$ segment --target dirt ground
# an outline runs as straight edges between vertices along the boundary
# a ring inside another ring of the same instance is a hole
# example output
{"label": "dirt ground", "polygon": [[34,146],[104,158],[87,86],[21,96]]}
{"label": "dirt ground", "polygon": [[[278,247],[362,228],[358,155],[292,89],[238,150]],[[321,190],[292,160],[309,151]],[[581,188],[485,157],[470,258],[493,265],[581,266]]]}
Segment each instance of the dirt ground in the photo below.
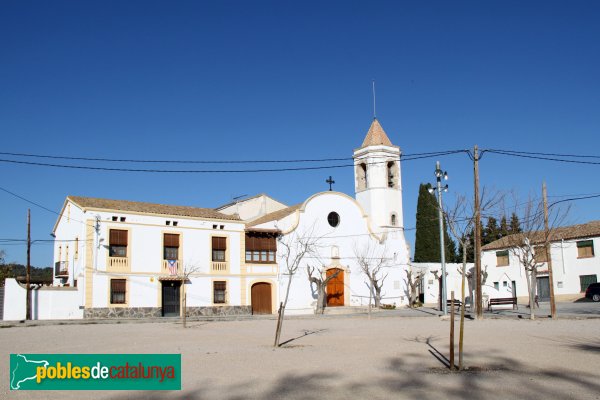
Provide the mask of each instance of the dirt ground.
{"label": "dirt ground", "polygon": [[[229,399],[389,399],[393,398],[408,399],[600,399],[600,319],[539,320],[493,319],[466,322],[465,363],[472,370],[461,373],[449,373],[443,366],[443,357],[447,356],[449,323],[435,316],[423,318],[377,316],[370,320],[363,316],[296,319],[285,321],[282,340],[289,342],[282,348],[274,349],[272,345],[275,320],[260,320],[217,322],[191,322],[186,330],[176,323],[165,323],[31,326],[0,329],[1,372],[0,395],[2,399]],[[9,353],[182,353],[182,390],[171,392],[82,392],[72,391],[50,392],[29,392],[9,391]]]}

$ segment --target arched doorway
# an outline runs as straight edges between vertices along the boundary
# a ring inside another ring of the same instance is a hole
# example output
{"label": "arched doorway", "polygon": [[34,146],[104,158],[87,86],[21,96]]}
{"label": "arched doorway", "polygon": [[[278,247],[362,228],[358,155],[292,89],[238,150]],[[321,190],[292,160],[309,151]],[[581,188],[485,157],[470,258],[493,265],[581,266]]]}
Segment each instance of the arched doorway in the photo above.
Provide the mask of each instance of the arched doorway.
{"label": "arched doorway", "polygon": [[251,288],[251,296],[252,314],[272,314],[271,284],[263,282],[255,283]]}
{"label": "arched doorway", "polygon": [[326,271],[326,276],[328,277],[338,272],[338,274],[327,283],[327,306],[330,307],[340,306],[344,306],[344,271],[338,268],[333,268]]}

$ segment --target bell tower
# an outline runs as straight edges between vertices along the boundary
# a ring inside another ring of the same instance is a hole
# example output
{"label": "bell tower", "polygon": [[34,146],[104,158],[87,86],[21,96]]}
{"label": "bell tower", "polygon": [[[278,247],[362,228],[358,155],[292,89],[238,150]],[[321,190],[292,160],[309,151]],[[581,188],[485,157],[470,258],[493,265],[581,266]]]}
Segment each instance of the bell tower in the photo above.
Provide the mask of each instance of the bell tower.
{"label": "bell tower", "polygon": [[378,120],[374,118],[361,147],[355,150],[353,155],[355,170],[355,189],[356,199],[369,216],[374,226],[381,228],[403,228],[402,193],[400,159],[401,151],[399,147],[392,144]]}

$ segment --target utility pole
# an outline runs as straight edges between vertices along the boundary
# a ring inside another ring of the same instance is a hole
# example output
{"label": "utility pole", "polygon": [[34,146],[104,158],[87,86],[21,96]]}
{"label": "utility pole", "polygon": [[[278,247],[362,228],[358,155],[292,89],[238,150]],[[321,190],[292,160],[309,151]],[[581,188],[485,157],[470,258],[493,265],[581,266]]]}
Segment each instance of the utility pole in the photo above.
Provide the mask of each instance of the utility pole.
{"label": "utility pole", "polygon": [[556,308],[554,292],[553,275],[552,265],[551,250],[551,244],[549,234],[549,220],[547,198],[547,191],[545,182],[543,182],[542,189],[543,198],[544,214],[545,235],[546,241],[545,249],[547,262],[550,294],[550,298],[551,318],[556,320]]}
{"label": "utility pole", "polygon": [[31,305],[30,284],[31,269],[30,260],[31,247],[30,224],[30,209],[28,209],[27,220],[27,254],[26,277],[26,320],[31,320]]}
{"label": "utility pole", "polygon": [[479,166],[478,168],[479,157],[478,146],[475,144],[473,157],[474,165],[474,204],[475,212],[474,231],[475,235],[474,242],[474,257],[476,274],[476,292],[475,296],[476,306],[476,318],[479,320],[483,319],[482,296],[482,285],[481,262],[481,223],[479,189]]}
{"label": "utility pole", "polygon": [[438,210],[439,224],[440,246],[440,256],[442,274],[441,279],[442,286],[441,295],[441,310],[443,315],[447,315],[447,288],[446,273],[445,252],[443,216],[442,191],[448,191],[448,185],[446,184],[443,188],[441,185],[442,178],[447,181],[448,177],[447,172],[441,170],[440,162],[437,160],[435,173],[436,179],[436,187],[427,190],[432,194],[437,190],[438,194]]}

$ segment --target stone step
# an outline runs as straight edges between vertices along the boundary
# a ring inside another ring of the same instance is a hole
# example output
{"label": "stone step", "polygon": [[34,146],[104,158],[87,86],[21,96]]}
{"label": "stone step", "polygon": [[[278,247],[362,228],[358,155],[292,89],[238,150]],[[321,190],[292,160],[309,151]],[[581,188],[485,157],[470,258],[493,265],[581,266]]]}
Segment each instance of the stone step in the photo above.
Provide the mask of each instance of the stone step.
{"label": "stone step", "polygon": [[[343,314],[367,313],[368,313],[368,306],[340,306],[338,307],[325,307],[324,314],[334,315]],[[371,312],[379,312],[380,310],[374,307],[371,310]]]}

